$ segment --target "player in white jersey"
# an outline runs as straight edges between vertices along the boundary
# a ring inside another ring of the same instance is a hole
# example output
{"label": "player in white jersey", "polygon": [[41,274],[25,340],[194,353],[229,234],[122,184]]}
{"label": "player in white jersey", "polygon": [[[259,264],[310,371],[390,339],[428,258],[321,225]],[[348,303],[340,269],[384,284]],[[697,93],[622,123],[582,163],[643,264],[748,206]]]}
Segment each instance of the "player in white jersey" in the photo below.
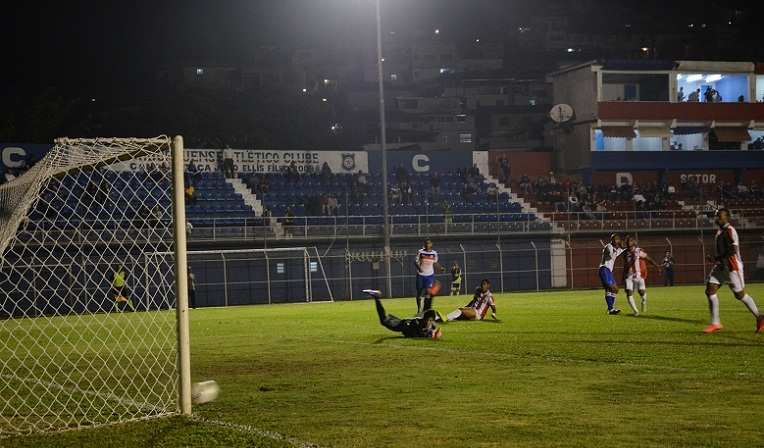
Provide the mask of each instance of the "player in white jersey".
{"label": "player in white jersey", "polygon": [[494,299],[490,290],[491,284],[488,279],[482,279],[480,286],[476,290],[472,300],[466,306],[453,311],[447,315],[447,321],[462,320],[483,320],[489,308],[492,312],[491,317],[496,320],[496,308]]}
{"label": "player in white jersey", "polygon": [[598,271],[598,274],[605,293],[605,299],[607,306],[607,312],[611,315],[617,315],[621,311],[615,307],[616,296],[618,292],[618,288],[613,275],[614,265],[617,258],[621,256],[624,252],[620,235],[616,234],[611,234],[610,242],[603,247],[601,261]]}
{"label": "player in white jersey", "polygon": [[628,304],[632,310],[634,315],[638,316],[640,313],[635,304],[633,294],[634,289],[637,289],[641,297],[641,308],[643,313],[646,312],[647,306],[646,283],[648,272],[647,261],[657,268],[657,264],[645,251],[638,247],[636,239],[629,237],[626,243],[628,249],[625,256],[624,273],[624,281]]}
{"label": "player in white jersey", "polygon": [[[441,273],[444,269],[440,264],[437,252],[433,248],[432,240],[428,239],[424,241],[423,248],[419,249],[415,261],[415,266],[417,270],[416,285],[417,292],[416,296],[417,310],[417,314],[426,311],[432,307],[432,296],[431,291],[435,278],[435,270],[438,269]],[[420,301],[424,296],[424,308],[421,307],[422,301]]]}
{"label": "player in white jersey", "polygon": [[712,333],[722,329],[719,314],[719,303],[717,292],[722,283],[727,283],[737,299],[741,301],[756,318],[756,334],[764,331],[764,316],[759,311],[754,299],[745,292],[744,271],[743,263],[740,253],[739,237],[735,229],[730,223],[730,212],[725,208],[720,208],[716,214],[716,223],[719,228],[715,236],[715,257],[708,257],[709,261],[713,262],[714,266],[708,278],[705,291],[708,301],[711,318],[711,322],[703,331],[707,333]]}

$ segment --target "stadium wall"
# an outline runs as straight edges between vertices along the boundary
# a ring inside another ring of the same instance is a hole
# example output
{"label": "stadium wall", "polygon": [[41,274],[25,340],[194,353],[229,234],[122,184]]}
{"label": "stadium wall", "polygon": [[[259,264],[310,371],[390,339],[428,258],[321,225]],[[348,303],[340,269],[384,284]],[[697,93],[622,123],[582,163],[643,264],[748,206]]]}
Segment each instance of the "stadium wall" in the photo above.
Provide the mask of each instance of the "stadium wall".
{"label": "stadium wall", "polygon": [[[461,293],[470,292],[482,278],[488,278],[496,291],[524,291],[549,289],[565,280],[564,254],[552,249],[552,240],[549,236],[535,239],[517,238],[500,241],[485,239],[467,241],[440,239],[434,243],[446,272],[436,274],[446,294],[451,285],[450,269],[453,262],[457,262],[465,273]],[[196,258],[192,255],[189,262],[196,276],[197,290],[197,303],[201,306],[224,306],[227,300],[223,288],[228,284],[227,305],[304,302],[306,286],[303,255],[294,253],[290,256],[271,255],[268,264],[262,256],[248,262],[231,260],[228,256],[226,272],[220,259],[213,257]],[[383,241],[356,242],[340,248],[325,244],[316,246],[333,298],[337,300],[351,300],[365,298],[360,291],[366,288],[384,289],[385,275],[381,249]],[[393,282],[393,297],[413,297],[415,293],[415,272],[414,260],[416,252],[421,246],[420,240],[394,241],[392,270]],[[330,296],[326,283],[317,265],[316,272],[311,273],[310,286],[313,301],[327,300]],[[553,254],[557,255],[557,267],[553,266]],[[294,241],[291,246],[300,245],[306,242]],[[271,278],[269,295],[267,278]],[[560,268],[560,257],[564,263]]]}

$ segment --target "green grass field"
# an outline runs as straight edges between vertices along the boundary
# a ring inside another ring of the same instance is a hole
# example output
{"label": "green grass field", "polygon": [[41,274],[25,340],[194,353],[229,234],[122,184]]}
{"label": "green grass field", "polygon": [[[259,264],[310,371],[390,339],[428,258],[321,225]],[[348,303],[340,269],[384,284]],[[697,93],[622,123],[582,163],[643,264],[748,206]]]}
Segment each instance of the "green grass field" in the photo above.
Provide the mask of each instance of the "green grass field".
{"label": "green grass field", "polygon": [[[272,447],[308,445],[344,447],[667,447],[747,447],[764,445],[764,335],[755,335],[752,315],[725,289],[720,295],[724,332],[708,335],[700,333],[708,318],[703,286],[650,289],[650,312],[642,317],[606,316],[601,292],[588,291],[503,294],[497,300],[501,321],[446,323],[442,341],[404,339],[378,325],[372,301],[192,310],[191,316],[193,381],[216,379],[222,388],[219,400],[195,408],[196,419],[166,418],[89,430],[0,440],[1,447],[155,446],[160,447]],[[388,311],[401,316],[412,314],[414,299],[385,301]],[[467,298],[436,298],[436,308],[445,313],[465,302]],[[749,291],[764,308],[764,285],[749,285]],[[617,305],[628,309],[622,293]]]}

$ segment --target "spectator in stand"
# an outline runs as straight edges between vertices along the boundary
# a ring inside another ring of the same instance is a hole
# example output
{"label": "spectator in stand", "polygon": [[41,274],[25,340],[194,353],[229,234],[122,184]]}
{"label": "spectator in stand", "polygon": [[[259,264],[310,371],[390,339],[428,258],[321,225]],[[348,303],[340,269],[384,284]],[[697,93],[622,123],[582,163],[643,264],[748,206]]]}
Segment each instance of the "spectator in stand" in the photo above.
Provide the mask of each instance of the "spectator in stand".
{"label": "spectator in stand", "polygon": [[430,179],[431,189],[433,194],[439,194],[440,190],[440,178],[438,173],[437,172],[432,174]]}
{"label": "spectator in stand", "polygon": [[399,185],[395,183],[392,183],[389,188],[390,202],[393,204],[400,204],[401,198],[401,190]]}
{"label": "spectator in stand", "polygon": [[196,191],[193,184],[191,184],[186,187],[185,191],[185,195],[186,203],[190,205],[195,203],[196,201]]}
{"label": "spectator in stand", "polygon": [[260,193],[265,194],[269,192],[269,185],[267,176],[263,175],[260,179],[259,187],[258,189]]}
{"label": "spectator in stand", "polygon": [[397,181],[401,186],[404,182],[408,182],[408,173],[405,169],[402,164],[399,164],[397,168],[396,169],[396,175]]}
{"label": "spectator in stand", "polygon": [[246,177],[245,183],[249,189],[255,192],[256,193],[258,192],[259,178],[257,174]]}
{"label": "spectator in stand", "polygon": [[234,168],[234,160],[230,156],[226,156],[223,160],[223,169],[224,177],[229,178],[233,178],[234,176],[235,169]]}
{"label": "spectator in stand", "polygon": [[321,184],[323,185],[327,184],[331,181],[332,175],[332,171],[327,162],[324,162],[321,168],[320,175]]}
{"label": "spectator in stand", "polygon": [[553,171],[550,171],[549,174],[548,184],[551,185],[557,185],[558,182]]}
{"label": "spectator in stand", "polygon": [[295,161],[292,161],[287,168],[287,177],[292,181],[296,181],[299,177],[299,172]]}
{"label": "spectator in stand", "polygon": [[674,286],[674,267],[675,261],[673,256],[670,250],[666,250],[662,263],[664,271],[664,286]]}
{"label": "spectator in stand", "polygon": [[403,203],[409,205],[413,204],[413,199],[414,195],[413,193],[413,189],[410,183],[407,182],[401,186],[401,197]]}
{"label": "spectator in stand", "polygon": [[745,99],[743,95],[740,95],[737,100],[738,103],[744,103],[745,101]]}
{"label": "spectator in stand", "polygon": [[470,182],[466,182],[464,187],[463,194],[464,199],[468,201],[472,201],[473,197],[476,192],[476,190],[474,186],[474,183]]}
{"label": "spectator in stand", "polygon": [[330,216],[336,216],[338,211],[338,200],[336,196],[335,195],[331,195],[327,198],[327,202],[328,214]]}
{"label": "spectator in stand", "polygon": [[683,102],[685,99],[685,95],[684,91],[683,86],[680,86],[679,90],[677,94],[677,102]]}
{"label": "spectator in stand", "polygon": [[471,179],[479,179],[480,175],[480,172],[478,167],[477,164],[473,164],[473,166],[469,169],[467,173],[468,177],[468,181]]}
{"label": "spectator in stand", "polygon": [[290,226],[294,225],[294,221],[295,215],[291,207],[288,207],[286,212],[285,217],[283,222],[285,226]]}
{"label": "spectator in stand", "polygon": [[498,195],[499,191],[496,185],[497,184],[491,183],[487,188],[486,193],[492,201],[497,201],[498,199]]}
{"label": "spectator in stand", "polygon": [[510,167],[509,162],[506,158],[502,157],[499,162],[500,174],[499,182],[500,182],[506,185],[510,184]]}
{"label": "spectator in stand", "polygon": [[368,194],[368,180],[366,174],[359,170],[358,172],[357,181],[359,192],[364,196]]}
{"label": "spectator in stand", "polygon": [[532,191],[532,187],[531,182],[528,176],[524,174],[521,177],[519,185],[520,186],[520,190],[525,194],[530,194]]}
{"label": "spectator in stand", "polygon": [[706,91],[704,93],[704,101],[708,103],[712,103],[714,102],[715,94],[715,90],[710,86],[708,86]]}
{"label": "spectator in stand", "polygon": [[198,169],[194,163],[192,162],[194,161],[190,161],[187,168],[188,174],[193,178],[197,173],[198,175]]}
{"label": "spectator in stand", "polygon": [[267,227],[271,225],[271,220],[272,214],[271,210],[267,207],[263,207],[263,211],[262,212],[261,217],[264,218],[264,223]]}
{"label": "spectator in stand", "polygon": [[699,102],[700,100],[700,88],[696,89],[696,90],[689,94],[688,98],[688,102]]}

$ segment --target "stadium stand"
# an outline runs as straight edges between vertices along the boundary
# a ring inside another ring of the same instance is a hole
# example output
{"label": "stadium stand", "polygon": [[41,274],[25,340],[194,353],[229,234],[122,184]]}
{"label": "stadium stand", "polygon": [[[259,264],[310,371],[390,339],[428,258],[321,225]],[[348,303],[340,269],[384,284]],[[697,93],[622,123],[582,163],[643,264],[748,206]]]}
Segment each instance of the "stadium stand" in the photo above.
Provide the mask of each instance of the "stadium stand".
{"label": "stadium stand", "polygon": [[692,178],[675,186],[653,183],[645,185],[606,185],[592,186],[568,177],[556,178],[553,172],[549,176],[534,177],[522,176],[518,180],[507,179],[506,186],[566,230],[579,230],[673,228],[692,228],[711,225],[710,213],[721,205],[738,210],[737,220],[747,219],[749,224],[761,223],[764,217],[764,195],[757,183],[733,185],[722,182],[718,184],[699,184]]}
{"label": "stadium stand", "polygon": [[195,226],[209,226],[214,224],[223,226],[230,225],[241,225],[245,219],[253,225],[263,225],[263,219],[256,216],[253,210],[245,204],[241,196],[235,192],[233,186],[226,182],[222,174],[218,172],[210,173],[197,173],[191,176],[191,183],[195,188],[195,199],[187,202],[187,219]]}

